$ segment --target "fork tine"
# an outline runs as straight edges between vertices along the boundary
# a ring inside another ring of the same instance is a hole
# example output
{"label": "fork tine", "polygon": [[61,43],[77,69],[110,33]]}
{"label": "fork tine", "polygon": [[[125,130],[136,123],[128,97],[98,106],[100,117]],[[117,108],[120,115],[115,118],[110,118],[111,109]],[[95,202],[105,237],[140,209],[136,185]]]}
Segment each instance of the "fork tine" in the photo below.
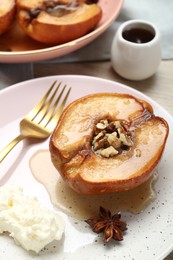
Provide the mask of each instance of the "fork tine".
{"label": "fork tine", "polygon": [[46,93],[37,105],[27,114],[27,118],[31,120],[36,116],[44,104],[49,95],[57,81],[54,81],[53,83]]}
{"label": "fork tine", "polygon": [[53,105],[45,115],[41,121],[40,120],[40,125],[44,127],[45,127],[53,116],[54,113],[61,97],[64,92],[65,89],[67,85],[64,85],[64,86],[59,95],[55,101]]}
{"label": "fork tine", "polygon": [[32,120],[33,121],[35,122],[33,123],[40,123],[47,113],[52,102],[61,84],[61,81],[55,89],[52,95],[48,101],[47,102],[45,101],[43,105],[39,111],[36,115]]}
{"label": "fork tine", "polygon": [[[63,109],[65,105],[71,90],[71,87],[70,87],[67,92],[61,104],[54,115],[49,121],[46,126],[50,131],[54,131],[53,130],[55,127],[60,116]],[[56,103],[58,103],[57,101]]]}

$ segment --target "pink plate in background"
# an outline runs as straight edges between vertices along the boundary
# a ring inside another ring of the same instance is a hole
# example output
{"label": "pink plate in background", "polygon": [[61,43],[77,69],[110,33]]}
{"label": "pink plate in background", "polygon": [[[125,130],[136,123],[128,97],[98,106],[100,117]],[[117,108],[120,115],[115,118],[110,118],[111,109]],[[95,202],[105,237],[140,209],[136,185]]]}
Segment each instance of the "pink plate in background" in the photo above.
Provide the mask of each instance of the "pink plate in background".
{"label": "pink plate in background", "polygon": [[0,45],[2,45],[11,48],[12,51],[0,51],[0,62],[11,63],[28,62],[44,60],[55,58],[65,55],[77,50],[91,42],[104,32],[113,22],[119,14],[123,4],[123,0],[100,0],[99,3],[103,11],[103,15],[96,29],[84,36],[77,39],[64,44],[48,47],[31,39],[23,33],[20,29],[16,23],[13,28],[7,33],[0,37]]}

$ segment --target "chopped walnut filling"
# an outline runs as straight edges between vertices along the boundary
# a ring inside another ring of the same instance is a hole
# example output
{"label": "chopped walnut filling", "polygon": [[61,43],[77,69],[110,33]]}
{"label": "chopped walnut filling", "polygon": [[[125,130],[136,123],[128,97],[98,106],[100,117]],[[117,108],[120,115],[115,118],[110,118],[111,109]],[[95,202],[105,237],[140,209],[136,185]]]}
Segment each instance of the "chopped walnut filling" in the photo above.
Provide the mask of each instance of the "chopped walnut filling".
{"label": "chopped walnut filling", "polygon": [[119,154],[124,150],[126,150],[130,147],[132,146],[132,140],[130,135],[125,129],[120,121],[114,121],[110,122],[106,119],[102,120],[100,120],[96,125],[96,127],[94,135],[92,142],[92,146],[95,153],[104,157],[107,158],[115,156]]}

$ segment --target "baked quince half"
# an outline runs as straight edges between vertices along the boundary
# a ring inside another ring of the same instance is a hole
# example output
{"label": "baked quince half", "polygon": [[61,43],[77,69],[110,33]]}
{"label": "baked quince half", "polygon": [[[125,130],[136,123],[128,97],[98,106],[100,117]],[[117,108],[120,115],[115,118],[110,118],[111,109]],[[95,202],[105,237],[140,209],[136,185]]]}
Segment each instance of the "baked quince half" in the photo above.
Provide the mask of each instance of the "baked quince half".
{"label": "baked quince half", "polygon": [[15,0],[0,0],[0,35],[4,33],[10,29],[14,21],[15,13],[16,11]]}
{"label": "baked quince half", "polygon": [[89,2],[82,0],[31,0],[17,0],[17,19],[19,24],[25,33],[34,39],[40,42],[47,44],[61,44],[78,38],[86,34],[95,28],[102,16],[102,11],[100,7],[95,3]]}
{"label": "baked quince half", "polygon": [[169,130],[167,122],[162,118],[154,115],[153,109],[151,105],[145,101],[136,98],[127,94],[103,93],[98,93],[83,97],[71,103],[64,111],[50,139],[50,149],[51,159],[54,165],[63,178],[75,192],[86,194],[97,194],[123,191],[135,188],[149,179],[155,166],[158,164],[164,150]]}

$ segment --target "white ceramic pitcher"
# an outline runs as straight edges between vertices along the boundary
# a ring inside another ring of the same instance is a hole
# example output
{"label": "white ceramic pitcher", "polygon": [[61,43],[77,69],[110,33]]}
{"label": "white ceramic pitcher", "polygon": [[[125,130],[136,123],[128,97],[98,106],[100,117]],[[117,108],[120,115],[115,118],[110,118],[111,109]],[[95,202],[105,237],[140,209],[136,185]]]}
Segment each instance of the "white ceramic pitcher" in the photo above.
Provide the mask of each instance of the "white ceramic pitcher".
{"label": "white ceramic pitcher", "polygon": [[[142,80],[147,78],[153,75],[157,70],[161,60],[160,34],[159,30],[155,25],[150,22],[142,20],[129,20],[121,25],[117,31],[114,37],[112,44],[111,53],[111,57],[112,65],[115,71],[121,76],[127,79],[132,80]],[[136,35],[136,39],[134,40],[135,33],[139,31],[144,40],[138,39],[138,35]],[[149,37],[145,37],[145,34],[150,34],[151,38]]]}

